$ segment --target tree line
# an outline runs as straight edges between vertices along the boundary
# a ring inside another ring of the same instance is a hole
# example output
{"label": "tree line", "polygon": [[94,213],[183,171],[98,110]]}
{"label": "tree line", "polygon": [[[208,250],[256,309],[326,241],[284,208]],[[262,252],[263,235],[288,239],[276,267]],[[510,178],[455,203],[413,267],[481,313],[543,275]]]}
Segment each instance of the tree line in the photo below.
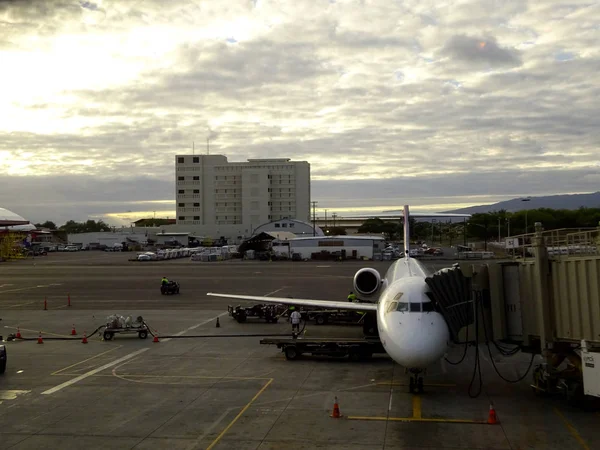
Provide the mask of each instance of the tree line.
{"label": "tree line", "polygon": [[72,234],[90,232],[111,231],[112,229],[110,225],[101,220],[96,221],[94,220],[88,220],[84,222],[77,222],[73,220],[70,220],[58,228],[55,223],[51,221],[46,221],[42,223],[36,223],[35,226],[39,228],[45,228],[50,230],[63,231],[69,234]]}
{"label": "tree line", "polygon": [[[475,213],[467,220],[453,223],[443,218],[426,221],[418,221],[413,218],[410,219],[411,239],[415,241],[440,242],[448,242],[452,245],[471,239],[490,240],[512,236],[533,232],[535,222],[541,222],[545,230],[565,228],[592,228],[600,225],[600,208],[582,208],[572,210],[543,208],[528,210],[524,210],[512,213],[505,210],[494,211],[489,213]],[[393,221],[376,218],[366,219],[358,230],[359,233],[382,234],[390,241],[401,240],[403,235],[403,225],[400,219]],[[112,227],[103,221],[88,220],[83,223],[70,220],[58,228],[55,223],[51,221],[34,224],[38,227],[53,230],[65,231],[70,234],[88,232],[111,231]],[[325,227],[324,231],[331,235],[346,235],[346,230],[341,227]]]}
{"label": "tree line", "polygon": [[[434,242],[448,242],[452,245],[471,239],[484,240],[497,240],[499,235],[502,240],[508,236],[514,236],[533,232],[535,222],[541,222],[544,229],[549,230],[565,228],[593,228],[600,225],[600,208],[582,208],[573,210],[542,208],[530,210],[524,210],[512,213],[502,210],[485,213],[474,213],[468,220],[453,223],[443,218],[426,221],[417,221],[413,218],[410,219],[410,226],[411,240]],[[385,221],[379,218],[372,218],[365,221],[358,230],[359,233],[383,234],[388,241],[401,240],[403,235],[403,225],[400,219],[396,221]]]}

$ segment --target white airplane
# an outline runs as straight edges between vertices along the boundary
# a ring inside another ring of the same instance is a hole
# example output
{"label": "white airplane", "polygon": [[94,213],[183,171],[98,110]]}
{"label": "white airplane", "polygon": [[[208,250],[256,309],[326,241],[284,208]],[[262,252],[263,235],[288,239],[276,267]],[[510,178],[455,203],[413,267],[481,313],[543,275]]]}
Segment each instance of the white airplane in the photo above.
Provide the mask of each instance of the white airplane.
{"label": "white airplane", "polygon": [[355,291],[359,293],[363,299],[374,299],[377,303],[359,303],[305,299],[208,293],[206,295],[221,297],[292,305],[375,312],[380,340],[387,354],[397,363],[404,367],[406,372],[410,374],[410,392],[423,391],[423,376],[427,368],[444,357],[449,347],[450,331],[445,318],[435,310],[430,296],[431,290],[425,280],[429,275],[425,267],[417,260],[410,257],[409,246],[409,206],[404,205],[404,257],[395,261],[389,268],[383,278],[375,268],[363,268],[357,271],[353,280]]}

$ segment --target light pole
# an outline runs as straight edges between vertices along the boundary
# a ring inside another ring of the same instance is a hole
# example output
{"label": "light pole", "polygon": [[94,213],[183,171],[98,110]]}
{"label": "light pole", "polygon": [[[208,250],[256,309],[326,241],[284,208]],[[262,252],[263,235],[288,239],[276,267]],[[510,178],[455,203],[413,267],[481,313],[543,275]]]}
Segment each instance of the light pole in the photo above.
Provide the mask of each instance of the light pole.
{"label": "light pole", "polygon": [[[525,234],[527,234],[528,228],[528,211],[526,208],[525,213]],[[527,202],[531,201],[531,199],[530,197],[526,197],[521,199],[522,202]]]}

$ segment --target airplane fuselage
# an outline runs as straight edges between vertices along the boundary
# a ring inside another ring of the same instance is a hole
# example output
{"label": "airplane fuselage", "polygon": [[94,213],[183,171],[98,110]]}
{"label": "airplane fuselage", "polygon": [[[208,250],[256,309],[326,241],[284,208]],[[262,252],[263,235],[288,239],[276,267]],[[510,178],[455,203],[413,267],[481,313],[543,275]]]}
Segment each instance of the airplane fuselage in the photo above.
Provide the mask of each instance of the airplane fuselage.
{"label": "airplane fuselage", "polygon": [[450,337],[448,326],[443,316],[434,310],[433,304],[428,296],[429,288],[425,281],[428,274],[426,270],[418,260],[410,258],[406,258],[395,261],[384,276],[385,286],[379,297],[377,312],[377,322],[380,339],[388,355],[397,363],[410,370],[422,370],[441,359],[447,351]]}

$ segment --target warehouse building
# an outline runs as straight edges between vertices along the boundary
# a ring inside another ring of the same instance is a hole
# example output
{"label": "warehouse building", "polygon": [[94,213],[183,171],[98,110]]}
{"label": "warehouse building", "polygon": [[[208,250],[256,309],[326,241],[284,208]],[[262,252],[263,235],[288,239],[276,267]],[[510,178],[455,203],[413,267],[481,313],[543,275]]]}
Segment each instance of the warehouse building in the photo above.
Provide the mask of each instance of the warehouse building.
{"label": "warehouse building", "polygon": [[313,236],[309,237],[298,237],[290,242],[292,254],[299,254],[302,259],[336,259],[340,257],[343,259],[380,259],[382,252],[385,247],[385,238],[378,236]]}
{"label": "warehouse building", "polygon": [[261,225],[256,228],[253,233],[255,235],[264,232],[288,232],[298,237],[311,236],[315,235],[318,236],[323,236],[324,234],[323,230],[317,226],[313,229],[313,225],[307,222],[295,219],[281,219],[281,220],[269,222]]}

